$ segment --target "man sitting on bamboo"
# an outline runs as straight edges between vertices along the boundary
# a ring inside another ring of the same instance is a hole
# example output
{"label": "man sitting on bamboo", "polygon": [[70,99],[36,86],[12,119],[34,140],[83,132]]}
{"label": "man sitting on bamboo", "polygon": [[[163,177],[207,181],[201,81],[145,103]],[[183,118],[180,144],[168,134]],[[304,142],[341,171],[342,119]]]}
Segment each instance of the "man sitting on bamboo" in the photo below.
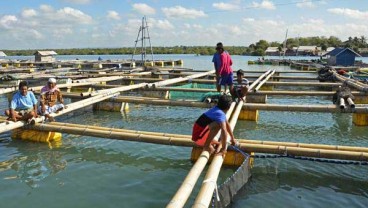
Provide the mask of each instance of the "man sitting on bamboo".
{"label": "man sitting on bamboo", "polygon": [[[230,107],[232,101],[231,96],[221,95],[217,105],[204,113],[198,118],[193,127],[192,140],[199,146],[204,147],[204,150],[208,151],[212,154],[213,153],[219,153],[223,155],[226,153],[226,146],[228,134],[230,135],[232,144],[235,145],[235,139],[232,130],[228,121],[227,121],[225,113]],[[213,140],[220,129],[221,132],[220,137],[220,142]]]}
{"label": "man sitting on bamboo", "polygon": [[19,84],[19,90],[14,94],[10,103],[10,109],[5,111],[5,115],[9,116],[8,120],[12,119],[15,123],[18,120],[23,120],[27,122],[28,123],[33,123],[34,120],[32,120],[33,117],[37,117],[37,100],[34,95],[30,90],[28,93],[28,85],[26,81],[21,81]]}
{"label": "man sitting on bamboo", "polygon": [[65,107],[64,104],[64,100],[63,100],[61,91],[57,88],[56,83],[56,79],[51,77],[48,81],[47,85],[45,86],[41,89],[40,102],[39,110],[40,114],[45,116],[49,121],[54,121],[54,118],[49,114],[55,113],[61,110]]}

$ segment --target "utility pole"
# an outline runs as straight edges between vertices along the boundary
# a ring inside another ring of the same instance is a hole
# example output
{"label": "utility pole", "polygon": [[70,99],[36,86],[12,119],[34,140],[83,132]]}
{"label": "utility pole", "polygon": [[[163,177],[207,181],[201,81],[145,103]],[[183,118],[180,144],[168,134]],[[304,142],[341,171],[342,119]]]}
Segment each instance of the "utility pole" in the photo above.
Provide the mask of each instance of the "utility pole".
{"label": "utility pole", "polygon": [[287,38],[288,32],[288,28],[286,31],[285,40],[283,46],[283,59],[284,59],[287,48],[286,47]]}
{"label": "utility pole", "polygon": [[148,40],[149,46],[151,53],[151,61],[153,61],[154,60],[153,55],[153,51],[151,43],[150,38],[147,21],[145,15],[142,19],[142,24],[139,29],[137,37],[135,41],[135,45],[131,60],[132,60],[133,63],[135,52],[136,54],[137,46],[138,42],[141,42],[141,48],[140,52],[141,56],[141,63],[143,67],[145,65],[143,64],[147,61],[146,59],[147,53],[146,46],[147,48],[146,41],[147,40]]}

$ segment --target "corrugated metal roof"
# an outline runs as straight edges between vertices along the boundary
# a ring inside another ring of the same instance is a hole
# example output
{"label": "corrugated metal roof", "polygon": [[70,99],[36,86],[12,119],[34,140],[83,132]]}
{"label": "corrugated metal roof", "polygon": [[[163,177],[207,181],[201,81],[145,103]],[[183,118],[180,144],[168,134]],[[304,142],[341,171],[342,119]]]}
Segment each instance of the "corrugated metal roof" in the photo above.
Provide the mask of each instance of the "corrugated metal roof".
{"label": "corrugated metal roof", "polygon": [[268,47],[265,52],[278,52],[278,50],[279,52],[278,47]]}
{"label": "corrugated metal roof", "polygon": [[296,50],[301,51],[312,51],[316,50],[317,47],[317,50],[320,50],[320,47],[314,46],[300,46],[296,48],[298,49]]}
{"label": "corrugated metal roof", "polygon": [[328,47],[326,50],[326,52],[329,52],[335,49],[335,47]]}
{"label": "corrugated metal roof", "polygon": [[335,48],[335,49],[324,55],[336,56],[339,55],[339,54],[344,52],[344,51],[348,50],[352,52],[357,56],[361,57],[362,56],[351,49],[349,48]]}
{"label": "corrugated metal roof", "polygon": [[2,51],[0,51],[0,56],[8,56]]}
{"label": "corrugated metal roof", "polygon": [[38,53],[43,56],[52,55],[56,55],[58,54],[54,51],[38,51],[34,54]]}

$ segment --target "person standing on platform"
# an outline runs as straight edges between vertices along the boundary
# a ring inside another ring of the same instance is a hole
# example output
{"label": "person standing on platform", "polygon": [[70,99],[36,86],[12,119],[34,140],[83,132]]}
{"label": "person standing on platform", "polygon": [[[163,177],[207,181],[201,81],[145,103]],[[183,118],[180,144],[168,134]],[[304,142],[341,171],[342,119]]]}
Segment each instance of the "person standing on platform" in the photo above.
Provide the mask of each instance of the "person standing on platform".
{"label": "person standing on platform", "polygon": [[[220,75],[219,74],[219,70],[221,66],[220,54],[219,49],[222,48],[223,48],[223,44],[221,42],[217,43],[216,48],[216,52],[213,56],[212,62],[214,63],[215,72],[216,76],[216,88],[219,93],[221,91],[221,87],[219,83],[219,79]],[[224,52],[228,53],[227,51]]]}
{"label": "person standing on platform", "polygon": [[220,90],[221,92],[221,86],[224,86],[224,93],[227,93],[227,86],[229,86],[229,91],[231,92],[233,89],[233,71],[231,67],[232,65],[232,60],[230,54],[226,52],[222,46],[218,46],[217,48],[220,55],[220,66],[218,70],[219,76],[219,80],[218,82]]}
{"label": "person standing on platform", "polygon": [[39,111],[41,115],[45,116],[49,121],[54,121],[54,117],[50,116],[51,113],[55,113],[61,110],[65,107],[64,102],[61,91],[59,89],[56,85],[56,79],[51,77],[48,81],[47,85],[42,88],[41,90]]}
{"label": "person standing on platform", "polygon": [[[226,152],[226,146],[228,135],[230,135],[232,145],[236,145],[236,141],[229,123],[226,118],[226,111],[229,109],[232,102],[231,97],[226,95],[221,95],[219,98],[218,104],[201,115],[196,121],[193,127],[192,136],[192,140],[199,146],[203,147],[207,151],[211,153],[221,153],[223,156]],[[220,138],[219,142],[214,139],[219,130],[221,131]]]}
{"label": "person standing on platform", "polygon": [[38,116],[37,113],[37,100],[34,95],[32,91],[28,91],[28,85],[26,81],[21,81],[19,84],[19,90],[14,94],[10,103],[10,109],[5,111],[5,115],[9,116],[8,120],[12,120],[15,122],[19,120],[23,120],[27,122],[27,123],[31,123],[33,124],[34,122],[33,118]]}

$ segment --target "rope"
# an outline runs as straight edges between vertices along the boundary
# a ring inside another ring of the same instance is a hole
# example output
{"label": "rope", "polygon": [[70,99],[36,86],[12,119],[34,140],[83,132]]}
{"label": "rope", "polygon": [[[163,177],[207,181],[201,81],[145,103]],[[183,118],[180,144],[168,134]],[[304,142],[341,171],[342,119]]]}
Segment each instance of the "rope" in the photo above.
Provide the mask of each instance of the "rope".
{"label": "rope", "polygon": [[258,158],[280,158],[285,157],[293,159],[304,160],[312,161],[317,162],[333,163],[337,164],[350,165],[368,165],[368,162],[362,161],[355,161],[341,160],[337,160],[321,158],[316,158],[300,156],[287,155],[276,155],[266,154],[262,154],[260,155],[252,155],[249,157]]}

